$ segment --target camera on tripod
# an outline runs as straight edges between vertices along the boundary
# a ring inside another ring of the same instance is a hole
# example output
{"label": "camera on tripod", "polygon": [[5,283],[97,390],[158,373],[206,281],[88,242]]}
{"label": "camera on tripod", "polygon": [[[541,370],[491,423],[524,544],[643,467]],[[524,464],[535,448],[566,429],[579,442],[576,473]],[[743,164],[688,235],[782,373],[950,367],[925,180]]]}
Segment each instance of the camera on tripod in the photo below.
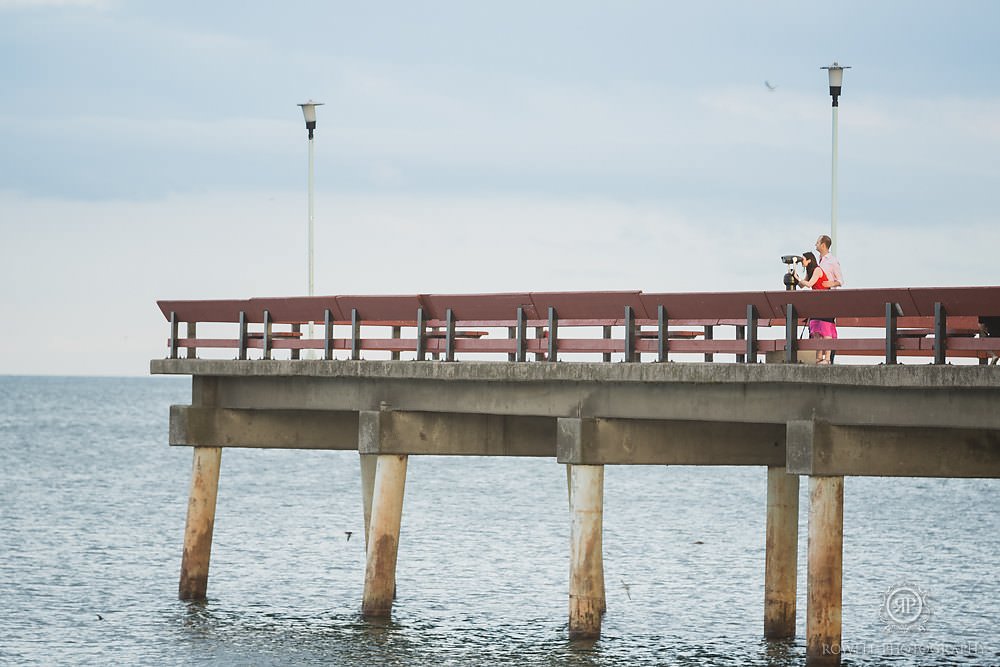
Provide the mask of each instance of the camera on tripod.
{"label": "camera on tripod", "polygon": [[783,277],[783,283],[785,286],[786,291],[794,291],[797,286],[798,280],[795,273],[795,265],[802,262],[802,256],[798,255],[785,255],[781,257],[781,261],[787,265],[787,271]]}

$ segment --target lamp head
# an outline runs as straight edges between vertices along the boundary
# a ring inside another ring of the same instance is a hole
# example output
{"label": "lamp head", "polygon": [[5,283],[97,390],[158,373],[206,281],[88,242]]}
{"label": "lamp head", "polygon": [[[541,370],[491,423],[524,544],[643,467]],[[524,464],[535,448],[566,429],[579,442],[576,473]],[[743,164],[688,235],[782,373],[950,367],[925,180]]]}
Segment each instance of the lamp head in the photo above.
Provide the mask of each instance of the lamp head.
{"label": "lamp head", "polygon": [[309,133],[309,138],[313,139],[313,132],[316,127],[316,107],[323,105],[323,103],[315,102],[310,99],[310,100],[305,103],[298,104],[302,109],[307,129]]}
{"label": "lamp head", "polygon": [[833,106],[838,106],[838,98],[841,93],[843,77],[843,70],[852,68],[849,66],[841,66],[836,60],[832,65],[821,67],[821,69],[826,69],[828,73],[830,94],[833,100]]}

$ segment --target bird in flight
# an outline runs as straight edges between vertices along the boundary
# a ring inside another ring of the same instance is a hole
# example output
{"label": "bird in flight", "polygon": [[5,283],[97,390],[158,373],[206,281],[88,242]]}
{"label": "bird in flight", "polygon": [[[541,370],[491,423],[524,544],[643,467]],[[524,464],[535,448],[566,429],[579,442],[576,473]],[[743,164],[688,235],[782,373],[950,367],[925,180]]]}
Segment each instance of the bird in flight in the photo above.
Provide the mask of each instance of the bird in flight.
{"label": "bird in flight", "polygon": [[771,84],[769,81],[765,80],[764,83],[766,87],[769,91],[773,91],[775,90],[777,86]]}
{"label": "bird in flight", "polygon": [[347,541],[349,541],[353,533],[353,531],[345,531]]}
{"label": "bird in flight", "polygon": [[629,600],[631,601],[630,590],[630,584],[626,583],[623,578],[622,580],[621,578],[621,583],[624,589]]}

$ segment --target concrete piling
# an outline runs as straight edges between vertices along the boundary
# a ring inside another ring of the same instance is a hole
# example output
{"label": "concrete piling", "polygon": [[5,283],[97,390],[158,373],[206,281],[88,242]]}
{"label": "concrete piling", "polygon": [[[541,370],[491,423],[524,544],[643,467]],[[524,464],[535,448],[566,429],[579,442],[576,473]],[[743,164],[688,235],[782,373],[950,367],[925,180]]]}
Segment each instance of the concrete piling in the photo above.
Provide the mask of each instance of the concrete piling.
{"label": "concrete piling", "polygon": [[369,535],[372,507],[372,501],[374,490],[377,465],[377,455],[365,454],[359,454],[361,478],[364,528],[364,535],[366,550],[369,543]]}
{"label": "concrete piling", "polygon": [[571,472],[571,550],[569,604],[569,638],[595,638],[600,636],[601,616],[606,607],[604,585],[602,549],[603,497],[604,465],[569,465]]}
{"label": "concrete piling", "polygon": [[797,555],[798,539],[799,476],[788,474],[785,467],[769,466],[767,474],[767,501],[765,579],[764,634],[766,638],[776,639],[794,637],[796,629]]}
{"label": "concrete piling", "polygon": [[807,665],[840,665],[842,610],[843,507],[844,495],[844,478],[840,476],[811,476],[809,481],[810,493],[808,540],[807,651]]}
{"label": "concrete piling", "polygon": [[206,600],[208,578],[221,460],[222,447],[193,447],[192,477],[189,495],[179,587],[179,599],[184,600]]}
{"label": "concrete piling", "polygon": [[367,617],[390,617],[395,585],[395,573],[408,457],[404,455],[378,455],[373,495],[367,552],[367,558],[362,608],[362,614]]}

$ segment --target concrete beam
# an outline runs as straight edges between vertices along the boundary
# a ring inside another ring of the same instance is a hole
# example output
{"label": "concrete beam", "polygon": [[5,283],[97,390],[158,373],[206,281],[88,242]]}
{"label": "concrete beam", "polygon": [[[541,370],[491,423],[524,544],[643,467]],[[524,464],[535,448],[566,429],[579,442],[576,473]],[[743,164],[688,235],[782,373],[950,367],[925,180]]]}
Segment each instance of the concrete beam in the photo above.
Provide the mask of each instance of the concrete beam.
{"label": "concrete beam", "polygon": [[244,409],[209,408],[175,405],[170,407],[169,444],[206,447],[291,448],[298,449],[357,450],[358,418],[355,412],[303,410]]}
{"label": "concrete beam", "polygon": [[782,425],[654,420],[631,420],[596,418],[559,418],[557,460],[561,463],[584,465],[622,464],[671,465],[753,465],[782,466],[785,461],[784,439],[786,430]]}
{"label": "concrete beam", "polygon": [[[378,410],[383,402],[400,411],[563,417],[594,415],[610,418],[709,421],[785,424],[790,421],[816,418],[838,424],[920,426],[1000,429],[1000,386],[990,386],[981,375],[971,374],[939,374],[916,371],[913,376],[855,372],[856,368],[774,364],[742,364],[759,372],[733,370],[729,364],[689,364],[721,368],[718,372],[649,373],[632,375],[612,372],[616,366],[673,366],[682,364],[604,364],[608,369],[594,368],[590,375],[561,373],[562,366],[602,366],[598,364],[546,364],[560,372],[500,374],[496,366],[538,366],[542,364],[486,364],[467,362],[451,364],[463,371],[409,370],[409,375],[369,362],[349,362],[362,365],[351,375],[255,374],[256,365],[272,362],[251,362],[247,375],[231,374],[217,376],[216,406],[237,409]],[[926,379],[927,386],[914,386],[909,379]],[[394,362],[402,367],[421,366],[418,362]],[[336,362],[300,361],[304,365]],[[762,372],[778,367],[783,372]]]}
{"label": "concrete beam", "polygon": [[787,425],[787,468],[790,473],[814,476],[872,476],[1000,478],[1000,430],[983,429],[838,425],[818,420],[793,421]]}
{"label": "concrete beam", "polygon": [[397,454],[554,457],[556,448],[556,424],[554,419],[541,417],[453,413],[411,412],[389,410],[361,411],[359,419],[359,452],[364,455],[375,454]]}

